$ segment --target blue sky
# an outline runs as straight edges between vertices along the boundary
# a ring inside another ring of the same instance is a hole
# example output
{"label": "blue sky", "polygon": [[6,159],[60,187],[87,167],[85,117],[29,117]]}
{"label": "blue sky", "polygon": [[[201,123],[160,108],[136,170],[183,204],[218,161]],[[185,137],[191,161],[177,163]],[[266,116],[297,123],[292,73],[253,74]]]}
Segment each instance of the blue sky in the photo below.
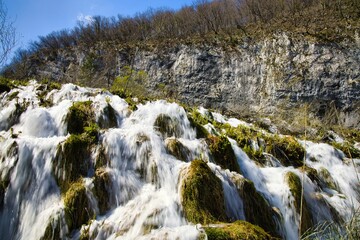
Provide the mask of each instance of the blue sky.
{"label": "blue sky", "polygon": [[126,16],[132,16],[137,13],[145,11],[150,8],[158,8],[163,7],[173,9],[178,9],[183,6],[192,4],[194,0],[3,0],[8,10],[8,16],[15,21],[15,25],[19,38],[19,43],[17,47],[26,47],[29,42],[37,40],[39,36],[44,36],[51,32],[74,27],[79,19],[83,19],[87,16],[99,15],[108,17],[120,14]]}

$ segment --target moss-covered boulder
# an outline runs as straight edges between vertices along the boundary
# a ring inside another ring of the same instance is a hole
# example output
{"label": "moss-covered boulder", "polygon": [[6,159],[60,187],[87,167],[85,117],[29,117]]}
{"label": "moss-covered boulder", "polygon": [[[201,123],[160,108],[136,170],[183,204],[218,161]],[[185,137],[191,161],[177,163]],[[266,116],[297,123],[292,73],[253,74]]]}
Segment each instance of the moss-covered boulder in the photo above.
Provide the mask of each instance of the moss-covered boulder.
{"label": "moss-covered boulder", "polygon": [[0,181],[0,212],[3,208],[4,204],[4,200],[6,189],[9,184],[9,183],[4,181]]}
{"label": "moss-covered boulder", "polygon": [[280,137],[276,135],[271,137],[267,137],[265,140],[267,144],[266,149],[266,151],[276,157],[284,166],[288,166],[301,167],[303,164],[305,152],[305,149],[292,137],[288,136],[284,137]]}
{"label": "moss-covered boulder", "polygon": [[207,240],[237,240],[241,239],[254,240],[267,240],[274,239],[260,227],[245,221],[237,221],[230,224],[219,224],[212,226],[205,227],[205,231],[207,235]]}
{"label": "moss-covered boulder", "polygon": [[211,153],[216,163],[222,167],[222,168],[231,170],[240,173],[240,169],[235,155],[230,142],[226,136],[223,135],[219,137],[217,136],[209,136],[205,139],[209,147]]}
{"label": "moss-covered boulder", "polygon": [[334,147],[340,150],[344,153],[347,158],[360,158],[360,150],[356,148],[348,142],[342,143],[338,143],[334,142],[332,143],[333,147]]}
{"label": "moss-covered boulder", "polygon": [[165,114],[161,114],[159,115],[158,115],[154,123],[154,125],[155,129],[161,133],[164,138],[171,137],[179,137],[182,135],[182,131],[180,127],[179,122],[175,119],[171,118],[169,115]]}
{"label": "moss-covered boulder", "polygon": [[318,174],[319,179],[320,181],[320,185],[323,187],[325,187],[333,189],[339,191],[339,190],[338,186],[336,182],[332,177],[328,170],[325,168],[320,168]]}
{"label": "moss-covered boulder", "polygon": [[180,160],[183,161],[187,162],[191,156],[191,154],[188,148],[183,145],[180,141],[175,138],[169,138],[165,140],[165,145],[167,152],[175,157]]}
{"label": "moss-covered boulder", "polygon": [[277,215],[273,211],[273,210],[266,200],[264,199],[262,195],[258,193],[253,183],[249,180],[245,179],[241,179],[240,183],[237,183],[238,190],[240,196],[243,201],[246,220],[251,223],[262,227],[265,231],[270,233],[274,236],[280,235],[277,231],[275,218],[276,219]]}
{"label": "moss-covered boulder", "polygon": [[70,135],[64,143],[60,146],[59,146],[56,159],[57,161],[53,166],[55,174],[56,179],[61,191],[66,192],[69,187],[70,187],[71,183],[76,181],[83,176],[87,176],[89,170],[91,166],[90,155],[91,157],[91,146],[93,143],[94,139],[90,136],[86,134],[82,134],[80,135]]}
{"label": "moss-covered boulder", "polygon": [[192,161],[183,178],[184,178],[181,188],[181,201],[186,219],[191,222],[196,223],[201,223],[203,224],[220,221],[226,221],[227,217],[225,212],[224,195],[222,186],[220,181],[204,161],[198,159],[193,161]]}
{"label": "moss-covered boulder", "polygon": [[298,168],[301,172],[302,172],[306,174],[313,182],[319,182],[318,170],[317,172],[317,170],[306,165]]}
{"label": "moss-covered boulder", "polygon": [[311,213],[308,209],[307,204],[305,198],[302,199],[302,195],[301,194],[302,190],[302,186],[300,178],[294,173],[292,172],[287,172],[285,175],[285,181],[288,185],[291,193],[294,198],[294,205],[296,210],[298,214],[300,214],[301,200],[303,201],[302,207],[302,211],[301,228],[301,233],[303,233],[310,228],[314,226],[313,225]]}
{"label": "moss-covered boulder", "polygon": [[109,174],[104,168],[100,168],[96,170],[96,171],[93,182],[94,186],[93,191],[96,198],[97,198],[99,211],[100,211],[100,214],[103,214],[110,209],[110,202],[111,184],[112,184],[110,175]]}
{"label": "moss-covered boulder", "polygon": [[60,219],[58,218],[53,218],[48,224],[45,230],[45,231],[44,235],[39,239],[41,240],[59,240],[63,239],[61,232],[61,228]]}
{"label": "moss-covered boulder", "polygon": [[80,228],[83,224],[87,223],[95,214],[92,209],[88,198],[86,193],[86,189],[81,180],[77,182],[73,183],[65,195],[64,200],[65,219],[69,229],[70,233],[72,230]]}
{"label": "moss-covered boulder", "polygon": [[209,120],[201,115],[198,111],[193,111],[189,113],[188,114],[187,116],[191,126],[195,129],[197,137],[198,138],[205,138],[209,135],[208,131],[202,126],[209,123]]}
{"label": "moss-covered boulder", "polygon": [[95,114],[94,114],[92,106],[91,107],[92,102],[90,101],[87,101],[83,102],[75,102],[69,109],[69,111],[66,117],[67,127],[67,131],[71,134],[80,134],[84,132],[85,130],[84,128],[91,125],[95,123]]}
{"label": "moss-covered boulder", "polygon": [[108,103],[106,107],[104,108],[99,120],[98,121],[100,128],[104,129],[113,128],[117,127],[117,114],[113,107]]}

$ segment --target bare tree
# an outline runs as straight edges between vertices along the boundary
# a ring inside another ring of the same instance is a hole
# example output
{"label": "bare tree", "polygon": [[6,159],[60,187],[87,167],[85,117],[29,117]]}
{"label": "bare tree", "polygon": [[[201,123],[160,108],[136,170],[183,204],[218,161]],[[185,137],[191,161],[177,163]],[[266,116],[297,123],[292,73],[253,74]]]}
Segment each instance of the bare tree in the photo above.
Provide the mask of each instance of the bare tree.
{"label": "bare tree", "polygon": [[13,22],[9,20],[7,14],[7,10],[2,0],[0,0],[0,67],[2,67],[5,63],[9,54],[14,47],[16,42],[16,34],[15,29],[13,25]]}

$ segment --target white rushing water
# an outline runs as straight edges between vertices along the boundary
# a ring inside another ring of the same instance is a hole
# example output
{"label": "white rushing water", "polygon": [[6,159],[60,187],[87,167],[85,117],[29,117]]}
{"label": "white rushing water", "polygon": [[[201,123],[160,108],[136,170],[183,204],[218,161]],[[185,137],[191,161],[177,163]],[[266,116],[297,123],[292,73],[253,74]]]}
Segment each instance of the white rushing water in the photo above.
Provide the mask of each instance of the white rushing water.
{"label": "white rushing water", "polygon": [[[268,202],[271,207],[278,210],[281,220],[277,222],[280,235],[286,239],[298,239],[299,218],[293,203],[294,199],[284,179],[285,174],[290,171],[302,178],[302,172],[292,167],[285,167],[276,161],[270,166],[260,166],[250,159],[234,140],[229,138],[242,174],[235,173],[221,167],[210,161],[209,150],[204,139],[197,139],[195,130],[191,126],[185,111],[180,105],[160,100],[138,105],[135,111],[130,111],[127,103],[119,97],[102,90],[80,87],[70,84],[63,85],[60,90],[52,90],[46,94],[45,99],[52,102],[51,106],[42,106],[38,94],[40,85],[32,81],[28,86],[15,89],[8,93],[1,94],[0,125],[0,180],[5,189],[0,204],[0,239],[41,239],[49,223],[56,219],[61,222],[61,238],[79,238],[80,234],[87,232],[93,239],[197,239],[203,231],[199,226],[186,220],[181,206],[181,186],[182,172],[190,165],[189,161],[182,161],[168,152],[166,144],[175,139],[188,149],[187,160],[199,158],[207,161],[210,168],[221,181],[224,192],[224,199],[226,214],[230,220],[246,220],[243,201],[238,193],[234,178],[246,178],[252,181],[256,189]],[[86,189],[86,193],[96,217],[75,231],[70,233],[65,223],[64,210],[64,196],[57,184],[53,170],[56,165],[59,148],[70,136],[67,131],[66,117],[70,107],[77,101],[91,101],[97,121],[108,120],[104,115],[105,108],[110,105],[116,113],[116,127],[101,130],[98,145],[92,148],[91,163],[95,166],[101,149],[108,160],[102,169],[109,177],[109,207],[104,213],[100,213],[98,201],[93,193],[94,185],[94,171],[90,171],[82,180]],[[342,153],[327,145],[307,142],[303,144],[307,150],[306,164],[316,170],[327,169],[337,186],[337,190],[329,189],[314,182],[305,175],[304,182],[304,194],[315,223],[333,220],[333,216],[325,204],[321,204],[313,197],[321,195],[323,199],[337,211],[342,219],[349,220],[353,209],[359,208],[359,184],[356,171],[352,165],[344,162]],[[160,128],[154,126],[157,118],[161,116],[169,116],[174,125],[170,135],[162,133]],[[229,119],[217,113],[212,113],[212,118],[216,121],[229,124],[234,127],[240,126],[251,127],[254,126],[234,118]],[[202,107],[199,112],[206,115],[210,112]],[[209,123],[205,128],[215,130]]]}

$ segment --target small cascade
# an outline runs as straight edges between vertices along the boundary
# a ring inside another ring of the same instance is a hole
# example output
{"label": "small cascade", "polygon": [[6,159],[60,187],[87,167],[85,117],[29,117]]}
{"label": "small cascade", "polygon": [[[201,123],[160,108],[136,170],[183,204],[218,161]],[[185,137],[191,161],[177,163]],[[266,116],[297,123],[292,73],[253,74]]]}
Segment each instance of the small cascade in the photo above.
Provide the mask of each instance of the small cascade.
{"label": "small cascade", "polygon": [[[204,239],[213,227],[220,231],[228,226],[241,226],[247,220],[247,232],[252,224],[260,226],[255,232],[264,236],[271,235],[285,239],[299,239],[299,231],[328,221],[340,224],[350,219],[353,210],[360,207],[358,172],[347,160],[342,152],[327,144],[300,141],[286,136],[276,136],[238,119],[226,117],[203,108],[193,110],[185,109],[177,104],[162,100],[138,103],[135,110],[123,99],[106,91],[66,84],[58,88],[31,82],[26,86],[21,86],[1,94],[0,127],[0,233],[1,239],[77,239],[81,238],[100,239]],[[299,192],[304,189],[303,221],[300,225]],[[301,168],[298,157],[304,156],[302,146],[306,151],[306,169]],[[286,152],[291,158],[281,155],[285,150],[281,148],[289,145],[295,148],[294,152]],[[280,149],[268,149],[269,141]]]}

